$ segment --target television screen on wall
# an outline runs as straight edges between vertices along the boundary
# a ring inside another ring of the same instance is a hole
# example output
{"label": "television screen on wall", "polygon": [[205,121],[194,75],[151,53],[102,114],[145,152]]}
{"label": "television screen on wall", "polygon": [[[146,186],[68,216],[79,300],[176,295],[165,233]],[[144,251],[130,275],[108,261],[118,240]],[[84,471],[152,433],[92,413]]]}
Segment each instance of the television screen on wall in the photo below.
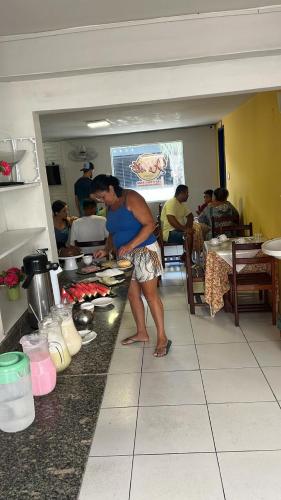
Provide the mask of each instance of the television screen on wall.
{"label": "television screen on wall", "polygon": [[48,185],[61,185],[61,182],[60,169],[59,165],[53,164],[49,165],[46,165],[46,169],[47,175]]}
{"label": "television screen on wall", "polygon": [[149,202],[166,200],[173,197],[177,185],[185,183],[183,149],[183,145],[181,141],[176,141],[172,142],[147,144],[116,147],[112,147],[110,151],[111,155],[112,173],[120,180],[120,184],[125,188],[133,189],[137,191]]}

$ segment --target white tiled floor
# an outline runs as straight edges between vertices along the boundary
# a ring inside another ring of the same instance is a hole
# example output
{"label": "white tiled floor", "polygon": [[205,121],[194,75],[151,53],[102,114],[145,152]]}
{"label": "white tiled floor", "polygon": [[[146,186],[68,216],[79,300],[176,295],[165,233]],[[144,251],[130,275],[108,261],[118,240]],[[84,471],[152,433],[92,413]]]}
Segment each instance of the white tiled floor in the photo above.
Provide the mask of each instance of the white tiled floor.
{"label": "white tiled floor", "polygon": [[184,285],[185,275],[180,267],[170,266],[166,272],[160,290],[164,305],[167,336],[174,342],[167,358],[155,359],[153,353],[156,337],[152,320],[146,306],[148,330],[151,338],[149,343],[122,347],[119,341],[135,332],[129,308],[125,311],[110,369],[102,406],[80,494],[79,500],[281,500],[281,477],[280,473],[281,455],[281,345],[279,331],[271,325],[271,314],[241,314],[240,328],[235,328],[232,315],[221,312],[213,319],[209,316],[207,308],[196,308],[196,316],[189,316]]}

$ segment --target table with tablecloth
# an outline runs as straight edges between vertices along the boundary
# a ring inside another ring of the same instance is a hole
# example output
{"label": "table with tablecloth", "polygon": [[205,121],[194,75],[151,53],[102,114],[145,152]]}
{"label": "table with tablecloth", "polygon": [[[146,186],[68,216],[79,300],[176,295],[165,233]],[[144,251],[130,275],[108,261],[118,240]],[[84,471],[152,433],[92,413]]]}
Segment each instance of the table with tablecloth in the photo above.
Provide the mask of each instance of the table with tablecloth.
{"label": "table with tablecloth", "polygon": [[[232,273],[232,258],[231,247],[233,239],[229,239],[228,241],[220,245],[213,247],[209,242],[205,242],[204,246],[205,254],[205,301],[210,307],[210,312],[213,317],[224,305],[224,296],[228,291],[230,287],[228,277],[228,275]],[[237,266],[237,271],[242,273],[261,272],[269,272],[269,264],[262,264],[258,264],[241,266]],[[243,250],[238,253],[238,257],[251,257],[264,255],[261,251]],[[276,280],[276,286],[278,286],[278,280]]]}

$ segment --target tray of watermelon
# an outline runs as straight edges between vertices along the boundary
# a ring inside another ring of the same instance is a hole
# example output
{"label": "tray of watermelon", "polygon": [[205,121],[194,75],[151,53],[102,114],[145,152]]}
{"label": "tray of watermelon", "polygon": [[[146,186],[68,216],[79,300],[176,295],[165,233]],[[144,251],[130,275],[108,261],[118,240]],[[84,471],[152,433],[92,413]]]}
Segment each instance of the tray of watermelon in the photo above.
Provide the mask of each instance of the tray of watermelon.
{"label": "tray of watermelon", "polygon": [[92,300],[95,298],[101,297],[112,296],[110,287],[101,284],[96,282],[79,282],[77,283],[73,283],[67,287],[61,289],[61,298],[63,302],[65,301],[69,303],[81,303],[87,300]]}

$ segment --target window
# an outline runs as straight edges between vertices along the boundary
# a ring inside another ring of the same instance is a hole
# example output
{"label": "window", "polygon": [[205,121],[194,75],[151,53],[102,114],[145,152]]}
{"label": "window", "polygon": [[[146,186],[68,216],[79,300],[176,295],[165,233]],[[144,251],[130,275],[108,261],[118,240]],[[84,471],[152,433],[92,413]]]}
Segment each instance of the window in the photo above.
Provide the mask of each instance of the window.
{"label": "window", "polygon": [[123,187],[133,189],[137,191],[148,201],[159,201],[166,200],[173,197],[177,185],[185,183],[184,173],[183,146],[181,141],[176,142],[156,143],[150,144],[118,147],[114,147],[110,149],[113,175],[117,177]]}

